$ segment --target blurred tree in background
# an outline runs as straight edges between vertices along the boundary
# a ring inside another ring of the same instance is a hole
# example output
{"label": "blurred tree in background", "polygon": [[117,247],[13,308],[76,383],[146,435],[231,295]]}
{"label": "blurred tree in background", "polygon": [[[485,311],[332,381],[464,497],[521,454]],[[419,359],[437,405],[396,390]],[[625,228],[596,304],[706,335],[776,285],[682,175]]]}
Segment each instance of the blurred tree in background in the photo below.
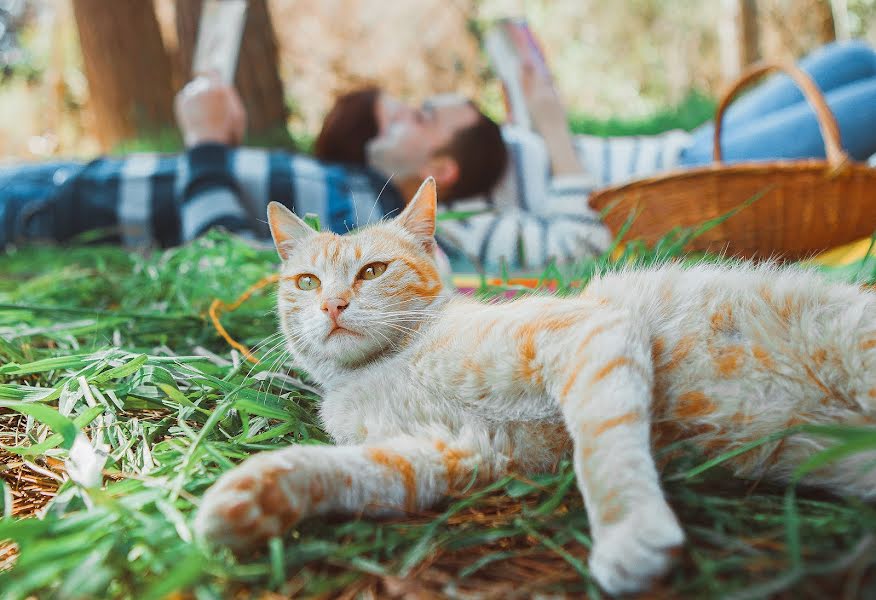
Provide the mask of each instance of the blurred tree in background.
{"label": "blurred tree in background", "polygon": [[158,23],[151,3],[140,0],[73,0],[73,11],[76,20],[85,71],[88,80],[94,132],[102,145],[108,147],[131,137],[154,134],[173,125],[171,64],[164,47]]}

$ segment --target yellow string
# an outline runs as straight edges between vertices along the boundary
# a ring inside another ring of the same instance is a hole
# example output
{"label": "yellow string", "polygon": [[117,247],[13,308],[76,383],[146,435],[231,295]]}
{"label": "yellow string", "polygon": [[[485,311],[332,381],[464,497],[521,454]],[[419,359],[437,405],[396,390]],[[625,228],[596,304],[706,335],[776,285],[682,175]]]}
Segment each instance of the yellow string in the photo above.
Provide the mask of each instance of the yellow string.
{"label": "yellow string", "polygon": [[257,291],[272,283],[279,281],[279,274],[271,274],[259,280],[249,288],[231,304],[227,304],[219,299],[214,299],[209,308],[208,313],[213,325],[221,337],[231,346],[236,349],[249,361],[258,365],[260,361],[253,355],[247,347],[234,340],[228,333],[219,320],[219,316],[225,312],[232,312],[236,310]]}

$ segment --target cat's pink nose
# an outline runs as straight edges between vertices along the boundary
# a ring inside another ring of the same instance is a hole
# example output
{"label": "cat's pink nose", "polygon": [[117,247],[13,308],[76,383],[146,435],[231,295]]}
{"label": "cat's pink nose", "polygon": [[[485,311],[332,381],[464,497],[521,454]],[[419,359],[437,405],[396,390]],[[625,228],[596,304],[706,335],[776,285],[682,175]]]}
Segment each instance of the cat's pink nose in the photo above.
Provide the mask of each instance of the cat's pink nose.
{"label": "cat's pink nose", "polygon": [[332,321],[336,321],[339,315],[349,304],[348,300],[341,298],[328,298],[322,302],[322,310],[327,312]]}

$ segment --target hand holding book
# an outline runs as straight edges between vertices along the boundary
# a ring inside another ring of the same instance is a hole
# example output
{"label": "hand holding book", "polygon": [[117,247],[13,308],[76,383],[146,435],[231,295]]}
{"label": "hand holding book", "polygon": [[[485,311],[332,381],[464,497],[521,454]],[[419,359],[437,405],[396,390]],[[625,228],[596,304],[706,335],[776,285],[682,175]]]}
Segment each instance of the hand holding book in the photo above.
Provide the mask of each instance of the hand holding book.
{"label": "hand holding book", "polygon": [[246,16],[247,0],[207,0],[203,3],[199,24],[198,37],[192,64],[193,78],[175,97],[175,115],[187,148],[207,143],[234,145],[242,143],[246,124],[246,113],[242,100],[233,86]]}
{"label": "hand holding book", "polygon": [[238,145],[243,141],[246,125],[246,112],[240,97],[232,86],[223,82],[217,74],[198,76],[186,85],[176,96],[174,109],[177,121],[184,139],[185,146],[189,148],[206,143],[216,143],[228,145]]}

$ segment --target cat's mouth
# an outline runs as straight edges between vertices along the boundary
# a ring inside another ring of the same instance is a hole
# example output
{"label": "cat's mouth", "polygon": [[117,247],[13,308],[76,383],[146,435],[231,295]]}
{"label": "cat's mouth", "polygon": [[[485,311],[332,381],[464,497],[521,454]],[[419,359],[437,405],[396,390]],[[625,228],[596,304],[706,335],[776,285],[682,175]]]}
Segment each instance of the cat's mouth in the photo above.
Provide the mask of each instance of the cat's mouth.
{"label": "cat's mouth", "polygon": [[336,324],[330,331],[326,337],[326,339],[329,339],[336,335],[351,335],[361,337],[361,334]]}

